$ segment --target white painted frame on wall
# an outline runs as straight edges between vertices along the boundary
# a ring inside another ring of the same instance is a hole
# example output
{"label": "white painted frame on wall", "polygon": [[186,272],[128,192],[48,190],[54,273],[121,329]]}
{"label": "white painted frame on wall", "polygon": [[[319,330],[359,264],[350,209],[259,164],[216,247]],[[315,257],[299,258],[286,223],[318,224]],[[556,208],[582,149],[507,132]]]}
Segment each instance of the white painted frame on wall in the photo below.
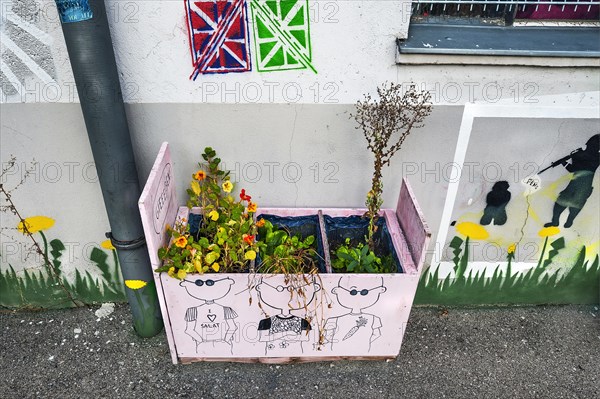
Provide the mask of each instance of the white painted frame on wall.
{"label": "white painted frame on wall", "polygon": [[[461,180],[460,176],[462,172],[475,118],[527,118],[584,119],[600,119],[598,107],[567,107],[563,105],[551,106],[493,105],[472,103],[466,103],[461,123],[450,176],[447,193],[435,243],[432,265],[441,263],[441,257],[446,242],[459,187]],[[537,264],[531,263],[532,267]]]}

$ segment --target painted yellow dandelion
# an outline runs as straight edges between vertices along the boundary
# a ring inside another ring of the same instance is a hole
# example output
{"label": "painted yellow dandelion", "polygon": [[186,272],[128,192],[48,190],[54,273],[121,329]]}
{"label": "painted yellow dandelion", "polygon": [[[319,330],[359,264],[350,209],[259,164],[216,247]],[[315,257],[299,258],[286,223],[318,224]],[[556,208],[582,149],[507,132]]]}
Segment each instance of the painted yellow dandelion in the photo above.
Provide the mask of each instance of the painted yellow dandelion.
{"label": "painted yellow dandelion", "polygon": [[557,234],[560,233],[560,229],[558,227],[554,226],[549,226],[551,227],[546,227],[541,229],[538,233],[539,236],[542,237],[549,237]]}
{"label": "painted yellow dandelion", "polygon": [[17,228],[21,233],[26,234],[25,228],[26,226],[27,231],[32,234],[38,232],[49,229],[55,224],[55,220],[51,218],[44,216],[32,216],[25,219],[18,224]]}
{"label": "painted yellow dandelion", "polygon": [[101,243],[101,247],[108,250],[116,250],[116,249],[113,245],[111,241],[112,240],[108,240],[110,239],[106,240]]}
{"label": "painted yellow dandelion", "polygon": [[470,222],[463,222],[456,225],[456,230],[463,235],[468,237],[472,239],[481,240],[487,239],[490,236],[486,229],[482,226],[478,224]]}
{"label": "painted yellow dandelion", "polygon": [[140,280],[125,280],[125,285],[129,288],[133,290],[137,290],[142,288],[146,286],[148,283],[144,281]]}
{"label": "painted yellow dandelion", "polygon": [[515,252],[516,248],[516,243],[512,243],[514,244],[509,245],[507,249],[508,254],[513,254]]}

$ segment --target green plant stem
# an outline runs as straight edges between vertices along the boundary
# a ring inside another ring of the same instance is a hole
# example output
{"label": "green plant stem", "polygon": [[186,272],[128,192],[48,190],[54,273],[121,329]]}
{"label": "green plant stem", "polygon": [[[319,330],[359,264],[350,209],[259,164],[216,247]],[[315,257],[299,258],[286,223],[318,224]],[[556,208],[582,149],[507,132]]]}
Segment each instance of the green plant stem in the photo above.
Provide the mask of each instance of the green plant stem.
{"label": "green plant stem", "polygon": [[537,265],[537,267],[538,269],[541,265],[545,255],[545,252],[547,245],[549,237],[546,237],[545,241],[543,246],[541,255]]}
{"label": "green plant stem", "polygon": [[43,240],[44,244],[44,258],[47,259],[48,259],[48,243],[46,238],[43,232],[41,231],[39,231],[39,233],[41,236]]}

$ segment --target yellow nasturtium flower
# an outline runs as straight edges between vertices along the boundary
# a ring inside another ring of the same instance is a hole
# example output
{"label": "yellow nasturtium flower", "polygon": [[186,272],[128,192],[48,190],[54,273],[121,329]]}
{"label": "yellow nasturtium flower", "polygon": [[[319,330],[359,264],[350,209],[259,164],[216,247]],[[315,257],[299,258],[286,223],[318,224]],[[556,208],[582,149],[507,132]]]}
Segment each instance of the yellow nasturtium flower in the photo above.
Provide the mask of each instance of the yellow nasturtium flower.
{"label": "yellow nasturtium flower", "polygon": [[487,239],[490,236],[486,229],[482,226],[478,224],[470,222],[463,222],[456,225],[456,230],[463,235],[468,237],[472,239],[481,240]]}
{"label": "yellow nasturtium flower", "polygon": [[142,280],[125,280],[125,285],[129,288],[133,290],[137,290],[142,288],[146,286],[148,283]]}
{"label": "yellow nasturtium flower", "polygon": [[252,213],[257,211],[257,204],[253,202],[249,202],[247,209],[249,213]]}
{"label": "yellow nasturtium flower", "polygon": [[44,216],[32,216],[25,219],[18,224],[17,228],[21,233],[26,234],[25,227],[26,227],[28,232],[32,234],[41,231],[51,228],[55,223],[54,219]]}
{"label": "yellow nasturtium flower", "polygon": [[113,245],[110,239],[104,241],[100,244],[102,248],[109,250],[116,250],[116,249]]}
{"label": "yellow nasturtium flower", "polygon": [[213,210],[208,213],[208,217],[213,221],[217,221],[219,217],[219,213],[215,210]]}
{"label": "yellow nasturtium flower", "polygon": [[170,277],[175,277],[175,269],[174,267],[170,267],[168,271],[169,272],[167,272]]}
{"label": "yellow nasturtium flower", "polygon": [[219,272],[220,268],[220,265],[217,263],[213,263],[211,267],[212,267],[212,268],[215,272]]}
{"label": "yellow nasturtium flower", "polygon": [[198,273],[203,273],[202,263],[200,259],[196,258],[193,262],[194,267]]}
{"label": "yellow nasturtium flower", "polygon": [[246,260],[254,260],[256,257],[256,252],[254,250],[250,250],[246,252],[244,257],[245,257]]}
{"label": "yellow nasturtium flower", "polygon": [[190,185],[192,192],[196,195],[200,195],[201,190],[199,182],[196,180],[192,180],[194,181],[191,181]]}
{"label": "yellow nasturtium flower", "polygon": [[233,183],[232,185],[231,181],[227,180],[222,184],[222,188],[224,192],[229,193],[231,192],[233,188]]}

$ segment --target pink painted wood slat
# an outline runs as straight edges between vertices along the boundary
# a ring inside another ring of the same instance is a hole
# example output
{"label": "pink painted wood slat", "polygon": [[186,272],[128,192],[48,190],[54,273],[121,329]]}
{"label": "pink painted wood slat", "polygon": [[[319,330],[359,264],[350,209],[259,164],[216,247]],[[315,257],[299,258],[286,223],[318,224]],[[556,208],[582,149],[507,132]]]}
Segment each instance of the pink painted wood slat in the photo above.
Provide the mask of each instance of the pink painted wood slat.
{"label": "pink painted wood slat", "polygon": [[425,259],[426,253],[431,236],[431,233],[407,179],[403,177],[402,184],[396,209],[396,214],[402,231],[407,240],[407,248],[419,273],[421,273]]}
{"label": "pink painted wood slat", "polygon": [[[158,254],[158,249],[166,244],[167,236],[165,232],[165,226],[174,222],[178,208],[178,202],[175,189],[175,182],[168,142],[164,142],[160,149],[145,186],[138,202],[152,269],[158,268],[161,264]],[[173,363],[177,363],[177,354],[175,348],[175,341],[173,335],[161,280],[159,274],[153,273],[168,342]]]}

